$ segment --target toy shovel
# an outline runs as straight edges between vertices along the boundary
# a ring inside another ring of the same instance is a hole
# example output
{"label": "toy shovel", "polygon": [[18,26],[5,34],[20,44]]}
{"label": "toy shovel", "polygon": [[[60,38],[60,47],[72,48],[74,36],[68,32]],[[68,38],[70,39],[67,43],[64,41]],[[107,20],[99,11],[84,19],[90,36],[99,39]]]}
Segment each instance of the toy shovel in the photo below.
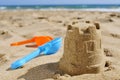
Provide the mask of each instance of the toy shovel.
{"label": "toy shovel", "polygon": [[24,57],[18,60],[11,64],[11,69],[16,69],[22,66],[26,63],[34,58],[43,54],[46,55],[48,55],[56,53],[59,49],[61,45],[62,39],[63,38],[58,37],[60,38],[55,38],[55,39],[50,41],[46,43],[41,46],[39,46],[37,50],[36,50]]}
{"label": "toy shovel", "polygon": [[17,46],[29,43],[35,42],[36,44],[37,45],[29,46],[26,47],[30,47],[35,47],[33,46],[37,47],[53,39],[52,37],[48,36],[37,36],[35,37],[34,37],[31,39],[18,42],[12,43],[11,42],[11,46]]}

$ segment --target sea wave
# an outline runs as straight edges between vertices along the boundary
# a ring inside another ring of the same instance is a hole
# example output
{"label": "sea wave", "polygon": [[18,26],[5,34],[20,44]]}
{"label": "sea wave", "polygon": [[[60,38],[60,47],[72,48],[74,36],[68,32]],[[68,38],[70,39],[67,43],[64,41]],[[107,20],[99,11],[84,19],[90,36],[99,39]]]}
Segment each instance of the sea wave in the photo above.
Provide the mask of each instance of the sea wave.
{"label": "sea wave", "polygon": [[6,7],[2,6],[1,5],[0,10],[4,10],[8,8]]}
{"label": "sea wave", "polygon": [[93,8],[89,9],[82,9],[85,11],[97,11],[110,12],[120,12],[120,8],[119,8],[111,9],[113,8],[109,9],[104,8],[100,9],[102,8],[98,8],[96,9]]}
{"label": "sea wave", "polygon": [[78,9],[74,9],[62,8],[51,8],[47,9],[38,9],[44,11],[50,10],[48,11],[62,11],[60,10],[68,11],[66,10],[73,11],[95,11],[108,12],[120,12],[120,8],[108,8],[110,9],[106,8],[86,8]]}
{"label": "sea wave", "polygon": [[51,11],[58,11],[62,10],[66,11],[70,10],[68,11],[96,11],[109,12],[120,12],[120,7],[114,8],[113,7],[109,8],[66,8],[62,7],[62,8],[57,7],[59,8],[53,7],[45,8],[33,7],[35,8],[30,7],[24,8],[19,6],[15,7],[10,7],[2,6],[1,5],[0,10],[27,10],[28,11],[35,10],[48,11],[48,10]]}

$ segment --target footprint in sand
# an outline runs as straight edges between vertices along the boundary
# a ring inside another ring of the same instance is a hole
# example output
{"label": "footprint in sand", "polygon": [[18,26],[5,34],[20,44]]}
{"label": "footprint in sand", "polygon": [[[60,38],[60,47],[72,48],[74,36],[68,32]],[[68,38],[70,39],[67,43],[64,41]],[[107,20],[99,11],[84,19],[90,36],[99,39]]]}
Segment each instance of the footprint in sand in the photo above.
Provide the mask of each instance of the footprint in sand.
{"label": "footprint in sand", "polygon": [[7,39],[12,37],[12,36],[8,31],[0,30],[0,39]]}
{"label": "footprint in sand", "polygon": [[7,56],[4,54],[0,54],[0,66],[5,63],[9,60]]}
{"label": "footprint in sand", "polygon": [[96,21],[103,22],[103,23],[114,22],[114,20],[110,17],[111,18],[105,17],[107,18],[97,18]]}
{"label": "footprint in sand", "polygon": [[104,48],[104,54],[108,57],[113,57],[113,56],[112,52],[108,49]]}
{"label": "footprint in sand", "polygon": [[113,37],[120,39],[120,35],[118,34],[111,33],[110,35]]}
{"label": "footprint in sand", "polygon": [[108,68],[104,71],[110,71],[115,69],[115,67],[113,66],[111,61],[106,61],[105,66],[106,67]]}
{"label": "footprint in sand", "polygon": [[[115,69],[116,68],[112,65],[113,63],[109,60],[108,59],[105,63],[106,70],[104,71],[110,71]],[[113,57],[113,55],[111,51],[111,50],[105,48],[104,51],[104,55],[105,53],[106,57]]]}

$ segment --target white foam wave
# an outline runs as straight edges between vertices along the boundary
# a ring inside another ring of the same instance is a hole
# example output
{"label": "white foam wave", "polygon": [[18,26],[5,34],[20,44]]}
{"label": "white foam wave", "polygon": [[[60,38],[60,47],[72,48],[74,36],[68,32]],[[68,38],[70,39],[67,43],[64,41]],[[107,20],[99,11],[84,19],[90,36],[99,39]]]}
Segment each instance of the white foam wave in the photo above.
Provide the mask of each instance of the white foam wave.
{"label": "white foam wave", "polygon": [[97,11],[110,12],[120,12],[120,8],[116,8],[112,9],[111,7],[111,9],[101,8],[95,8],[97,9],[91,8],[93,9],[83,9],[81,10],[90,11]]}
{"label": "white foam wave", "polygon": [[3,6],[1,8],[0,6],[0,10],[4,10],[8,8]]}
{"label": "white foam wave", "polygon": [[67,10],[72,11],[95,11],[108,12],[120,12],[120,8],[88,8],[84,9],[86,8],[80,9],[73,9],[61,8],[48,8],[46,9],[39,9],[37,10],[47,11],[45,10],[54,11],[66,10],[65,11]]}
{"label": "white foam wave", "polygon": [[[37,8],[37,9],[31,9],[31,8],[28,8],[28,9],[23,9],[21,7],[17,7],[13,9],[13,10],[27,10],[27,11],[31,11],[31,10],[41,10],[41,11],[61,11],[62,10],[62,11],[101,11],[101,12],[120,12],[120,7],[119,8],[82,8],[82,9],[74,9],[74,8],[53,8],[52,6],[51,8],[40,8],[41,9]],[[7,7],[2,6],[0,7],[0,10],[7,10]],[[12,10],[12,9],[11,10]]]}

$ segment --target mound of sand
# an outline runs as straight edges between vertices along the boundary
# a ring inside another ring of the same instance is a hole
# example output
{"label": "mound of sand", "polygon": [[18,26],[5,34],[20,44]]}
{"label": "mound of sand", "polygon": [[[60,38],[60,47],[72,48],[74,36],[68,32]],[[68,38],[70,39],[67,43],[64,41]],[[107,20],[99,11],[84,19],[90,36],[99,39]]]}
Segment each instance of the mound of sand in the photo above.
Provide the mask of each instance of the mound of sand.
{"label": "mound of sand", "polygon": [[103,72],[104,70],[104,66],[105,64],[103,50],[101,44],[101,36],[100,31],[97,25],[97,28],[93,26],[94,27],[89,27],[82,32],[79,28],[80,28],[82,27],[78,27],[68,26],[67,34],[66,34],[64,46],[64,53],[63,58],[61,58],[59,66],[61,70],[71,75],[75,75],[87,73],[96,73]]}

